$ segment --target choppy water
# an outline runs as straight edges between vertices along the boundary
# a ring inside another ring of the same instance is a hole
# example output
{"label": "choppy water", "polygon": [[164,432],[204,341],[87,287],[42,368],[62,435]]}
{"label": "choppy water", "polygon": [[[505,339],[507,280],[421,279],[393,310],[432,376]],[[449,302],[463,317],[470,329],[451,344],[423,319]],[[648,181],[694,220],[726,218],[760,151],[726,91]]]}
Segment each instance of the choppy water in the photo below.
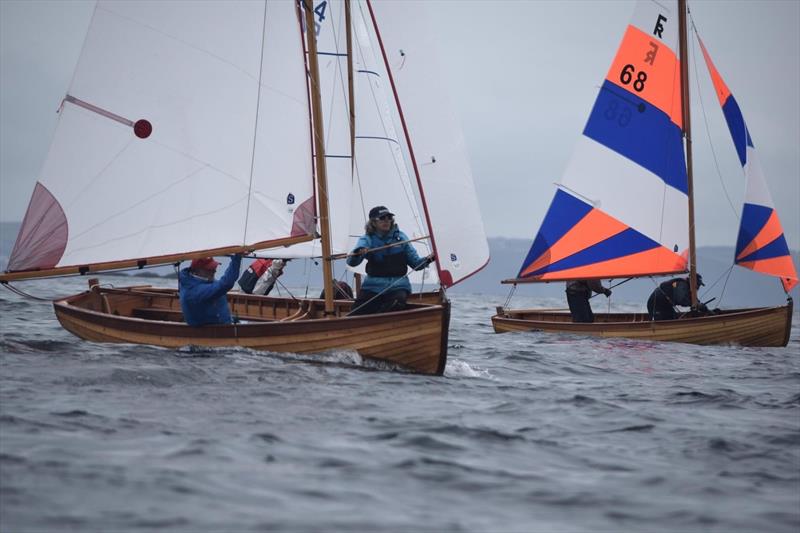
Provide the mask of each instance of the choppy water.
{"label": "choppy water", "polygon": [[[494,335],[489,319],[500,298],[454,295],[449,360],[444,378],[422,377],[362,363],[351,353],[330,354],[327,364],[309,363],[308,359],[242,350],[172,350],[140,346],[91,344],[75,338],[58,326],[50,305],[0,291],[0,531],[254,531],[258,530],[463,531],[797,531],[800,527],[800,346],[797,315],[788,349],[758,349],[590,339],[539,333]],[[81,279],[52,281],[26,287],[52,296],[84,289]],[[518,305],[537,303],[521,298]]]}

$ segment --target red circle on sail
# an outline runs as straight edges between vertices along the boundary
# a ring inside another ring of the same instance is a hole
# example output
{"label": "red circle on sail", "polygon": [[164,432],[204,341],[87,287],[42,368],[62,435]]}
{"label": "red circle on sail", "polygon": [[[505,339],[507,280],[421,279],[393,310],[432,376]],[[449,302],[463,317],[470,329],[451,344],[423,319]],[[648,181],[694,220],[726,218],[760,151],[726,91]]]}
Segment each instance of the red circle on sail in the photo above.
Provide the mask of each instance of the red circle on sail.
{"label": "red circle on sail", "polygon": [[152,132],[152,124],[148,121],[144,119],[140,119],[134,123],[133,127],[135,135],[140,138],[144,139],[150,136]]}

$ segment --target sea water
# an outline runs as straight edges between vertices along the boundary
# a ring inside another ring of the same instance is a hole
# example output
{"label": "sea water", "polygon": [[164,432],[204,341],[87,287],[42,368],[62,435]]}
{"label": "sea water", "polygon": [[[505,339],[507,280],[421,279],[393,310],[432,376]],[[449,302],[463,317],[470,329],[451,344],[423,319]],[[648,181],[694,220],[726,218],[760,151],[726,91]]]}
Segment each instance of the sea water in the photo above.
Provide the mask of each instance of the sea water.
{"label": "sea water", "polygon": [[[800,525],[800,338],[797,315],[788,348],[711,347],[538,333],[494,334],[489,319],[502,299],[481,295],[454,295],[447,368],[443,377],[420,376],[366,361],[353,352],[329,353],[320,359],[239,349],[172,349],[84,342],[59,327],[50,303],[0,292],[0,531],[417,531],[631,531],[799,531]],[[84,279],[62,279],[18,286],[50,298],[83,290]],[[519,306],[554,303],[520,299]]]}

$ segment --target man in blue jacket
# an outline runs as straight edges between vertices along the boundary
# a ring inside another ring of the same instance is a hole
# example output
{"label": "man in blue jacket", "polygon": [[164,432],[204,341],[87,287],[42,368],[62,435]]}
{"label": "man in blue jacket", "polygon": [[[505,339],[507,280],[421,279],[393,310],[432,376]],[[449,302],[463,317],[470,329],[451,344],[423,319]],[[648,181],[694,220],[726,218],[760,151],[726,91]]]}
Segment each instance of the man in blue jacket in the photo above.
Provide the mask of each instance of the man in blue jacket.
{"label": "man in blue jacket", "polygon": [[[394,215],[384,206],[376,206],[369,211],[369,219],[365,227],[365,235],[361,236],[347,262],[349,266],[358,266],[366,257],[367,261],[366,271],[367,276],[363,283],[352,308],[350,315],[367,314],[401,310],[405,307],[406,301],[411,292],[411,286],[407,277],[408,267],[417,270],[421,270],[429,265],[435,258],[433,254],[421,259],[413,246],[407,242],[408,238],[394,222]],[[378,250],[372,250],[401,242],[397,245]]]}
{"label": "man in blue jacket", "polygon": [[193,260],[190,267],[183,269],[179,276],[179,293],[181,306],[185,321],[191,326],[200,326],[210,324],[228,324],[232,323],[230,311],[226,296],[227,292],[233,287],[238,277],[242,258],[241,253],[233,256],[224,274],[219,280],[215,280],[215,274],[219,263],[210,257],[202,258]]}

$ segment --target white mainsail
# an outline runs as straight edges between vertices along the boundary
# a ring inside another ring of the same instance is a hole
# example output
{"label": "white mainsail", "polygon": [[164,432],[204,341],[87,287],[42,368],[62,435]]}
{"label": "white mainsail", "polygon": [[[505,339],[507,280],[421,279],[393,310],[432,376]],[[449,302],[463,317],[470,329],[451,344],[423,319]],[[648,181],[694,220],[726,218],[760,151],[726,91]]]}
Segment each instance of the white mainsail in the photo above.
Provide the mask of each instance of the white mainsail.
{"label": "white mainsail", "polygon": [[[298,229],[294,207],[313,197],[308,105],[303,52],[294,3],[174,1],[144,2],[114,0],[98,2],[42,174],[10,262],[10,270],[37,269],[145,258],[283,239],[307,233]],[[151,131],[131,127],[142,118],[153,127]],[[24,251],[38,248],[49,250],[46,257]],[[286,206],[287,194],[295,196],[294,204]]]}

